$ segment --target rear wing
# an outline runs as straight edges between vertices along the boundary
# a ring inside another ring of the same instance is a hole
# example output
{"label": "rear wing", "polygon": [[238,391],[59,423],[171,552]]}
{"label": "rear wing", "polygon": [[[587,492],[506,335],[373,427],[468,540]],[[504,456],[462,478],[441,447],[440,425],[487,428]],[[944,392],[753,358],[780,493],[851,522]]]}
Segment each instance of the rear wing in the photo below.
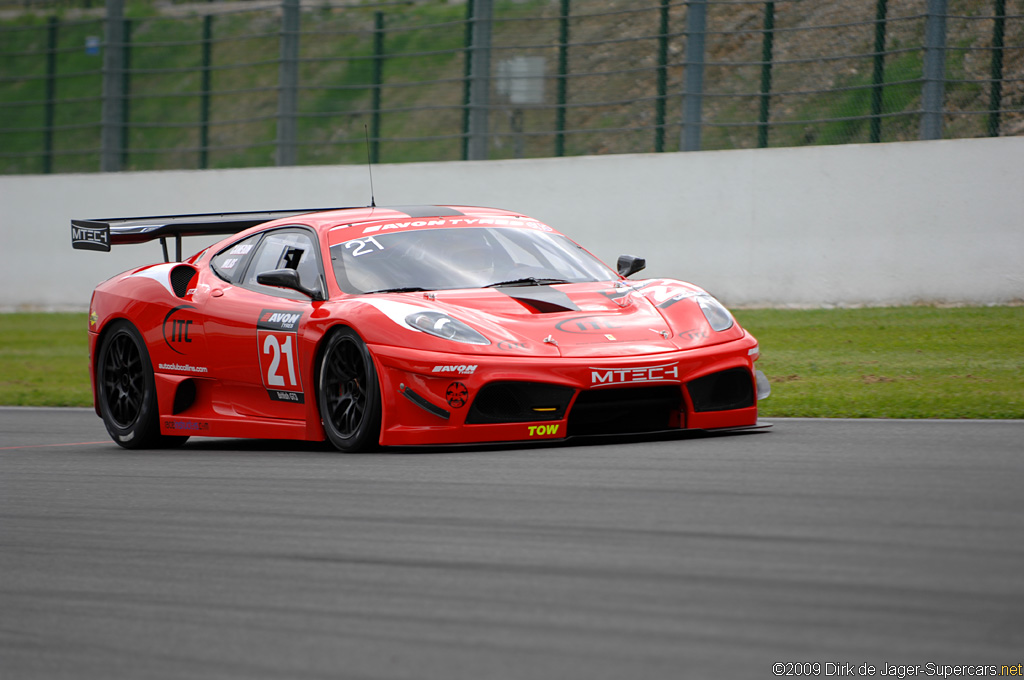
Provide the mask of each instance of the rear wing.
{"label": "rear wing", "polygon": [[76,249],[109,252],[112,245],[143,243],[159,239],[162,246],[165,261],[170,262],[167,239],[173,236],[176,246],[176,260],[181,261],[181,238],[187,236],[230,235],[256,225],[277,219],[335,209],[280,210],[276,211],[219,213],[121,218],[71,219],[72,248]]}

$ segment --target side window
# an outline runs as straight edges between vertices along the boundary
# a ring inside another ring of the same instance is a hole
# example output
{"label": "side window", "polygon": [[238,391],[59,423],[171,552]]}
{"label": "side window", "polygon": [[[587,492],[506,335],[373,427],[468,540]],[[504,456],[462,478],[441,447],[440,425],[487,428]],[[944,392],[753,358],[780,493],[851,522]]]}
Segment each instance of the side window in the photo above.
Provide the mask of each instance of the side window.
{"label": "side window", "polygon": [[[293,297],[292,293],[284,289],[264,286],[257,283],[257,276],[261,273],[287,268],[296,270],[299,274],[302,285],[308,288],[322,290],[321,271],[316,243],[311,233],[305,230],[291,229],[267,233],[256,248],[246,272],[243,286],[280,296]],[[298,295],[299,299],[305,296]]]}
{"label": "side window", "polygon": [[244,271],[253,251],[263,234],[257,234],[236,243],[222,251],[211,259],[211,268],[219,277],[230,283],[236,283],[239,278]]}

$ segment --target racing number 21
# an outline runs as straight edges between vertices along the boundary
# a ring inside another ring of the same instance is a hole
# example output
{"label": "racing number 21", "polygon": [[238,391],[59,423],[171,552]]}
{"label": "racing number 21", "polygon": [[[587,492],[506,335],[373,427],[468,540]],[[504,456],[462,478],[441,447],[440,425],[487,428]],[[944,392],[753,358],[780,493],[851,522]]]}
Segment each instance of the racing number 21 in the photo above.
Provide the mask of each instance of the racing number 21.
{"label": "racing number 21", "polygon": [[273,387],[291,390],[301,390],[296,371],[295,348],[293,341],[295,334],[291,333],[278,333],[266,332],[262,342],[262,354],[271,359],[265,374],[267,387]]}

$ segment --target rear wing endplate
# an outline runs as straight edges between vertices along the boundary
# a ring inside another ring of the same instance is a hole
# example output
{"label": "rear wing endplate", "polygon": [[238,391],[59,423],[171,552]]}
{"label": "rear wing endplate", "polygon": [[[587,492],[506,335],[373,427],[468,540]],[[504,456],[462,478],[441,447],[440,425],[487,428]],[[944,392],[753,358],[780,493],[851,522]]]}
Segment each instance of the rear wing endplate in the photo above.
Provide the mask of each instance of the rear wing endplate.
{"label": "rear wing endplate", "polygon": [[181,261],[181,238],[187,236],[230,235],[263,223],[282,218],[337,209],[312,209],[200,214],[119,218],[71,219],[72,248],[76,249],[109,252],[112,245],[143,243],[159,239],[162,246],[165,261],[170,262],[167,239],[173,236],[176,246],[176,260]]}

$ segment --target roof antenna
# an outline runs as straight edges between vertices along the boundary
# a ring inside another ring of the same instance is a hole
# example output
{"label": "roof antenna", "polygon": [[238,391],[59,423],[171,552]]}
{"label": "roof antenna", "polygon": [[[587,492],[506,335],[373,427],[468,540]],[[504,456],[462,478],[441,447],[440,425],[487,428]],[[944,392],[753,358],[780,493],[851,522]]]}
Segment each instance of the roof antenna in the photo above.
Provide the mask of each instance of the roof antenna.
{"label": "roof antenna", "polygon": [[375,208],[374,192],[372,174],[372,166],[367,126],[364,122],[364,134],[366,142],[367,156],[368,169],[371,193],[371,208]]}

